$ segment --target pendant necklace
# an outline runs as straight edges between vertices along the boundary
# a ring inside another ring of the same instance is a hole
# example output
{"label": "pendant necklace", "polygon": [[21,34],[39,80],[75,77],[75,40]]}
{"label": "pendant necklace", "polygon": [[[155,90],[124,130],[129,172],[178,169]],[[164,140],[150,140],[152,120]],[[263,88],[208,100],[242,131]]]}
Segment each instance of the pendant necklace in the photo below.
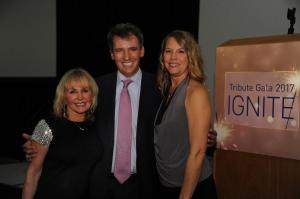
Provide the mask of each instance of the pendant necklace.
{"label": "pendant necklace", "polygon": [[84,128],[80,126],[75,122],[72,121],[72,123],[74,123],[77,128],[81,131],[85,131],[85,128]]}

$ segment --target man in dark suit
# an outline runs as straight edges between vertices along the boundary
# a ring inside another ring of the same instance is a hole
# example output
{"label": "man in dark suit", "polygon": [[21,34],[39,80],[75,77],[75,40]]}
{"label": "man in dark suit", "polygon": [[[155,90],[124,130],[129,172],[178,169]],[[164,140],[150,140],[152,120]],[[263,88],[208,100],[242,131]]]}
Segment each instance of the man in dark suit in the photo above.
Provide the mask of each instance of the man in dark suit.
{"label": "man in dark suit", "polygon": [[[155,191],[157,179],[153,141],[153,129],[154,119],[160,100],[160,95],[156,85],[155,76],[140,70],[140,59],[144,56],[143,35],[139,28],[134,25],[129,23],[118,24],[112,28],[108,34],[107,38],[111,56],[117,67],[117,72],[103,76],[97,79],[100,93],[99,98],[99,103],[96,114],[95,128],[103,143],[103,156],[101,161],[95,166],[94,171],[91,175],[91,198],[116,199],[126,199],[155,198]],[[119,182],[114,174],[115,170],[116,144],[117,130],[120,93],[123,86],[122,80],[131,79],[132,81],[128,87],[132,108],[132,125],[131,162],[130,177],[124,182]]]}

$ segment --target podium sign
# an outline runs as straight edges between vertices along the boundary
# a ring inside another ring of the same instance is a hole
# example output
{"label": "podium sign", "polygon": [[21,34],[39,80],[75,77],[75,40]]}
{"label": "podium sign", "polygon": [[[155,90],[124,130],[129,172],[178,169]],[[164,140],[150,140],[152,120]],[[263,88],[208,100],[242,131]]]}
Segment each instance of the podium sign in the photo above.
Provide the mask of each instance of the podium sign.
{"label": "podium sign", "polygon": [[240,151],[275,156],[300,160],[299,104],[300,96],[300,34],[294,35],[289,35],[233,40],[224,43],[217,48],[216,57],[215,90],[215,122],[214,126],[218,133],[218,148],[226,150]]}

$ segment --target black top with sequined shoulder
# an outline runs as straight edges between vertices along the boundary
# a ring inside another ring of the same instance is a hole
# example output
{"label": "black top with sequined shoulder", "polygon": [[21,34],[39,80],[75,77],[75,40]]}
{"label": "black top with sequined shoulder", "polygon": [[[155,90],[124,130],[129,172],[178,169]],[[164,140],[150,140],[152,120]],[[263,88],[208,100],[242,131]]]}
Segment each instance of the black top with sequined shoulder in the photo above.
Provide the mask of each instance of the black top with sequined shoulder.
{"label": "black top with sequined shoulder", "polygon": [[38,142],[48,147],[49,147],[43,166],[42,173],[40,177],[36,193],[34,199],[55,199],[59,198],[78,199],[88,198],[88,189],[89,177],[96,162],[101,160],[102,149],[100,140],[95,132],[91,131],[91,122],[85,122],[75,123],[64,118],[59,118],[52,116],[46,119],[41,120],[34,130],[33,138]]}

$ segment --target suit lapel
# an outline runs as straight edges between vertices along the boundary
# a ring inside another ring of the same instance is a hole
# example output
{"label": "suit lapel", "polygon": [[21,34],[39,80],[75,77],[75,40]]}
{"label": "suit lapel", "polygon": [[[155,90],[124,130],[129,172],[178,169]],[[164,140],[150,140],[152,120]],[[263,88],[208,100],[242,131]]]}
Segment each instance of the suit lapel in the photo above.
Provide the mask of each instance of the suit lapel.
{"label": "suit lapel", "polygon": [[[151,105],[153,103],[149,103],[151,100],[151,94],[153,94],[153,93],[149,84],[149,79],[148,79],[146,74],[144,73],[143,72],[142,77],[141,86],[139,104],[138,118],[137,125],[137,132],[136,139],[137,147],[137,153],[140,151],[139,148],[141,144],[141,140],[143,140],[143,137],[146,132],[144,129],[146,125],[144,124],[148,122],[149,121],[145,121],[148,119],[147,114],[149,114],[148,110],[150,109],[148,108],[152,108]],[[138,153],[137,156],[138,157],[139,157]]]}
{"label": "suit lapel", "polygon": [[[104,117],[108,118],[104,121],[106,121],[107,128],[108,128],[106,132],[108,140],[107,139],[109,145],[111,146],[113,146],[114,140],[114,132],[115,114],[115,108],[116,82],[116,73],[114,73],[112,77],[113,78],[109,78],[108,85],[106,85],[107,90],[105,91],[104,96],[106,101],[104,109],[106,110],[105,113]],[[111,147],[111,148],[112,149],[114,147]]]}
{"label": "suit lapel", "polygon": [[[141,86],[140,91],[139,105],[138,112],[137,122],[136,139],[136,147],[137,147],[136,151],[138,152],[140,150],[138,150],[141,137],[141,132],[143,112],[144,103],[144,99],[145,87],[145,81],[144,74],[142,74]],[[138,158],[138,153],[137,156]]]}
{"label": "suit lapel", "polygon": [[98,103],[99,101],[98,108],[98,114],[96,117],[96,119],[98,127],[98,133],[101,138],[102,141],[104,146],[104,150],[103,159],[105,159],[104,163],[105,163],[107,169],[110,170],[111,168],[111,164],[114,142],[114,124],[115,118],[114,120],[115,112],[115,105],[116,83],[116,77],[117,77],[116,73],[111,73],[100,78],[99,85],[99,96]]}

